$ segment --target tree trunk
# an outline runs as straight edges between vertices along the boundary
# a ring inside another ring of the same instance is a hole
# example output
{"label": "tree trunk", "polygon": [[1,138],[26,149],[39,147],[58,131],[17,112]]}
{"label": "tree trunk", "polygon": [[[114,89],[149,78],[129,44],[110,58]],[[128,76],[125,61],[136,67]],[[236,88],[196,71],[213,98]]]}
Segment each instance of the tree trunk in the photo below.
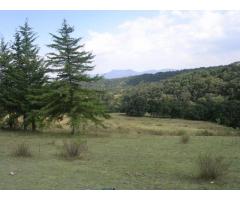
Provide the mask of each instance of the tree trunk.
{"label": "tree trunk", "polygon": [[11,114],[9,114],[9,116],[8,125],[10,129],[13,129],[14,125],[14,116]]}
{"label": "tree trunk", "polygon": [[[73,100],[74,92],[72,88],[71,88],[69,92],[70,92],[70,103],[72,109],[73,107]],[[76,134],[75,133],[75,125],[73,121],[71,122],[72,124],[71,136],[72,135]],[[75,121],[74,117],[75,116],[71,114],[71,118],[73,118],[70,120],[74,119]],[[71,82],[69,82],[70,86],[72,85],[71,78],[69,81]]]}
{"label": "tree trunk", "polygon": [[73,135],[75,134],[75,125],[72,126],[71,135]]}
{"label": "tree trunk", "polygon": [[28,130],[27,129],[27,120],[26,122],[27,115],[25,114],[23,115],[23,119],[24,131]]}
{"label": "tree trunk", "polygon": [[33,118],[32,121],[32,130],[33,132],[36,131],[36,125],[35,118]]}
{"label": "tree trunk", "polygon": [[9,126],[10,130],[13,129],[13,122],[11,121],[9,121]]}

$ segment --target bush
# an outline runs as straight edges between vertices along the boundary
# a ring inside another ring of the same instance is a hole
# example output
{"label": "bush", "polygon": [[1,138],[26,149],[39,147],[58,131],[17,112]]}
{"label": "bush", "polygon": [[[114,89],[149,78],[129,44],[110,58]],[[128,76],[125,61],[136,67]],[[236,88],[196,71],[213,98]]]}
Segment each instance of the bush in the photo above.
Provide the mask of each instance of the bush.
{"label": "bush", "polygon": [[14,152],[14,156],[19,157],[31,157],[32,155],[29,145],[25,144],[26,143],[21,143],[20,145],[19,143]]}
{"label": "bush", "polygon": [[199,174],[198,177],[202,179],[208,180],[212,180],[217,179],[217,178],[226,174],[229,167],[229,163],[225,162],[223,157],[219,156],[214,156],[210,154],[203,154],[205,155],[200,155],[198,159]]}
{"label": "bush", "polygon": [[186,134],[183,134],[180,138],[180,142],[183,144],[185,144],[189,142],[190,138],[190,136]]}
{"label": "bush", "polygon": [[179,130],[177,133],[178,136],[181,136],[186,135],[186,132],[183,130]]}
{"label": "bush", "polygon": [[85,151],[87,150],[87,146],[86,143],[74,141],[65,141],[63,146],[63,150],[61,155],[65,158],[71,158],[69,159],[77,158]]}

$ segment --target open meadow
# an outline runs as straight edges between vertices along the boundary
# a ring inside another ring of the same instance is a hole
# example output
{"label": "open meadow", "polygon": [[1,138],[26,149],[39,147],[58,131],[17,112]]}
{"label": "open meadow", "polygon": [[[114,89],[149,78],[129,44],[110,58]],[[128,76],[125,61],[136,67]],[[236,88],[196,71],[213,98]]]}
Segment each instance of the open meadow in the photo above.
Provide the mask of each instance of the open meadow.
{"label": "open meadow", "polygon": [[205,189],[209,190],[240,189],[240,71],[239,50],[236,45],[240,39],[234,36],[240,35],[239,23],[240,13],[217,12],[209,13],[194,11],[188,12],[156,11],[110,11],[73,11],[20,11],[7,11],[0,13],[3,19],[0,34],[0,190],[15,189],[62,190],[66,189],[124,190]]}
{"label": "open meadow", "polygon": [[[0,131],[0,189],[240,189],[240,138],[239,130],[208,122],[173,119],[142,117],[128,117],[122,114],[112,114],[110,119],[104,122],[105,128],[90,125],[81,130],[81,134],[71,136],[67,127],[62,124],[55,125],[47,129],[37,133],[13,131]],[[230,164],[226,174],[214,180],[206,180],[198,177],[198,159],[201,154],[209,154],[223,157],[226,162]],[[66,159],[60,155],[63,147],[66,141],[84,141],[87,146],[78,158],[74,159]],[[31,156],[25,158],[23,157],[14,156],[14,150],[20,143],[25,143],[29,148],[31,152]],[[188,138],[184,143],[182,139],[183,135],[187,135]],[[63,126],[61,130],[59,126]]]}

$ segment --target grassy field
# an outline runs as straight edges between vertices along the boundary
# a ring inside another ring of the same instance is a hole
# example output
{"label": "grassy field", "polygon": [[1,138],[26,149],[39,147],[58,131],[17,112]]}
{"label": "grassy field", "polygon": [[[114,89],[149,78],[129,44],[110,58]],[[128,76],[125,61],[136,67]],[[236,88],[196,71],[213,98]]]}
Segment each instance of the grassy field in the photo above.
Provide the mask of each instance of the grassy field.
{"label": "grassy field", "polygon": [[[105,122],[105,128],[101,128],[93,126],[86,127],[83,135],[70,136],[67,132],[67,128],[61,130],[59,125],[52,127],[50,131],[46,130],[42,133],[33,134],[21,132],[10,132],[4,131],[0,132],[0,189],[108,189],[112,188],[119,189],[240,189],[240,142],[239,131],[212,123],[195,121],[168,119],[140,118],[128,117],[118,114],[113,114],[111,119]],[[197,159],[200,153],[209,153],[222,156],[230,162],[229,173],[213,182],[202,180],[197,178]],[[58,155],[62,148],[63,142],[68,139],[75,140],[86,140],[88,149],[79,159],[73,160],[66,160]],[[19,158],[12,155],[13,149],[22,142],[30,145],[33,155],[31,158]],[[182,144],[179,139],[184,132],[190,135],[190,141],[186,144]],[[15,174],[13,176],[9,174],[12,170]]]}

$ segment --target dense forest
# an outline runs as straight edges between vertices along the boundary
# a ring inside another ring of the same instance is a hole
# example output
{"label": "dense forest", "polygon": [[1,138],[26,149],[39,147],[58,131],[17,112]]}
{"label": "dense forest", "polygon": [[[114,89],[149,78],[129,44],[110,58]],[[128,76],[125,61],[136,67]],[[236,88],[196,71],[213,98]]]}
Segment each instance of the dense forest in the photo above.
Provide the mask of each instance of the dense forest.
{"label": "dense forest", "polygon": [[[113,86],[115,82],[118,87],[112,88],[105,100],[106,101],[110,111],[124,112],[128,115],[133,116],[141,116],[148,114],[153,117],[163,117],[180,118],[198,120],[207,120],[234,127],[240,127],[240,63],[236,62],[229,65],[178,71],[172,72],[164,72],[153,75],[143,75],[131,77],[123,79],[109,80],[105,81],[109,83],[111,81]],[[118,81],[120,80],[124,83],[120,89],[119,87]]]}

